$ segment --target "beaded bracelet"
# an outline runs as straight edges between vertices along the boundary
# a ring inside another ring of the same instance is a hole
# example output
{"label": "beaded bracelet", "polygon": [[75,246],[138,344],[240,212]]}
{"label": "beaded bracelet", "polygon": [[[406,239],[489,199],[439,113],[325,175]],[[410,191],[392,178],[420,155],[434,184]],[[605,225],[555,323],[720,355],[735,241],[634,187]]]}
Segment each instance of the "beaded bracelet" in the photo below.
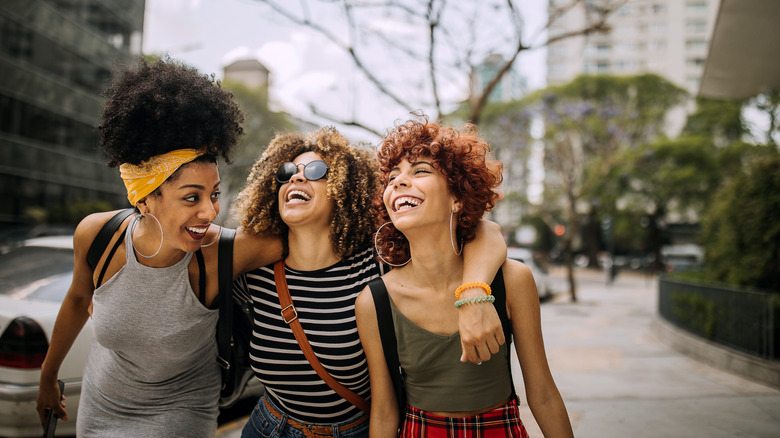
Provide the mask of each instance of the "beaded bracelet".
{"label": "beaded bracelet", "polygon": [[482,282],[468,282],[461,285],[457,288],[455,292],[455,296],[456,300],[460,300],[460,295],[464,290],[476,287],[479,287],[485,290],[486,293],[489,297],[491,294],[491,290],[490,286],[486,283]]}
{"label": "beaded bracelet", "polygon": [[474,297],[458,300],[454,304],[456,308],[460,308],[461,306],[466,304],[473,303],[487,302],[492,303],[495,301],[495,297],[491,295],[486,296]]}

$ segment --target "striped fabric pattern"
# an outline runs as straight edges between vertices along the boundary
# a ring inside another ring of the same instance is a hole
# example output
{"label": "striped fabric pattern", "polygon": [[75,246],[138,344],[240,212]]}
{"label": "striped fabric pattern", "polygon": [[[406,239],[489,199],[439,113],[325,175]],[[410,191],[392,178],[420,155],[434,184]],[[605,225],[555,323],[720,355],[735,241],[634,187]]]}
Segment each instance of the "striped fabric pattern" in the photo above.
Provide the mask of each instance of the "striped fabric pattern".
{"label": "striped fabric pattern", "polygon": [[[352,419],[362,412],[337,394],[322,381],[306,360],[289,326],[281,319],[281,309],[275,287],[273,264],[241,276],[234,285],[234,293],[250,295],[254,308],[255,319],[250,355],[255,376],[263,383],[274,404],[292,417],[302,422],[321,423],[341,422]],[[381,273],[370,248],[325,269],[306,272],[286,268],[286,276],[289,290],[301,324],[315,353],[324,367],[338,381],[362,397],[368,399],[370,392],[368,369],[357,331],[354,309],[355,298],[368,282]]]}
{"label": "striped fabric pattern", "polygon": [[400,436],[402,438],[506,438],[510,437],[523,438],[530,438],[519,416],[519,412],[516,398],[513,397],[506,405],[476,416],[456,418],[437,416],[407,405],[405,416]]}

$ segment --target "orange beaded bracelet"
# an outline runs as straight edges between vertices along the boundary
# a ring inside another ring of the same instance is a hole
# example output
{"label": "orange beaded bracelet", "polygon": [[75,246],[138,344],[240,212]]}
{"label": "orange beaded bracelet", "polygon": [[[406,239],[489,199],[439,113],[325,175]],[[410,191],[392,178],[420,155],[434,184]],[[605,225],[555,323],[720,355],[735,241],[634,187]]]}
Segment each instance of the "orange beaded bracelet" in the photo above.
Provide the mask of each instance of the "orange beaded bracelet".
{"label": "orange beaded bracelet", "polygon": [[460,300],[460,295],[464,290],[477,287],[484,289],[487,295],[490,296],[491,294],[491,290],[490,286],[486,283],[482,282],[468,282],[461,285],[457,288],[455,292],[455,296],[456,300]]}

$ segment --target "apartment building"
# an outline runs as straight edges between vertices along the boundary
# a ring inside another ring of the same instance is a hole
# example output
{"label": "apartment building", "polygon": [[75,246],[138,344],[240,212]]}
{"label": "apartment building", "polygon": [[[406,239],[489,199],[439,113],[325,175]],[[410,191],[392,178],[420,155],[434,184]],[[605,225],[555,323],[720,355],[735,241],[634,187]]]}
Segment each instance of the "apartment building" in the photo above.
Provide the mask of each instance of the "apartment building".
{"label": "apartment building", "polygon": [[[581,74],[631,75],[645,73],[655,73],[695,95],[698,90],[708,52],[709,42],[717,15],[720,0],[629,0],[609,17],[610,32],[566,39],[548,46],[547,59],[547,84],[554,85],[565,83]],[[586,8],[594,8],[605,2],[597,0],[586,0],[583,7],[574,8],[561,15],[551,26],[549,32],[550,38],[586,26]],[[552,15],[560,5],[569,4],[571,0],[549,0],[549,11]]]}
{"label": "apartment building", "polygon": [[104,201],[109,206],[126,205],[124,188],[115,169],[108,169],[98,146],[97,124],[103,101],[100,94],[110,80],[113,65],[118,62],[133,62],[133,55],[140,55],[145,4],[144,0],[1,0],[0,5],[0,197],[0,229],[4,230],[33,224],[36,220],[51,222],[62,221],[74,204]]}

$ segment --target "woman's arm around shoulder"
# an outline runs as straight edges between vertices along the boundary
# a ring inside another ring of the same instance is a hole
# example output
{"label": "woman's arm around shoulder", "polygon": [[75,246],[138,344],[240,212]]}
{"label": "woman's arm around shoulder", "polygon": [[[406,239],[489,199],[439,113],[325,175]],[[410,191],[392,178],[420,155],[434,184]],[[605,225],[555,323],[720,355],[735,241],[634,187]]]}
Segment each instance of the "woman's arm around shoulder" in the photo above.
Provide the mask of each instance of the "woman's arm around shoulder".
{"label": "woman's arm around shoulder", "polygon": [[233,257],[234,277],[275,262],[281,259],[282,255],[282,243],[281,238],[252,233],[243,227],[239,227],[236,231],[236,234],[233,251]]}
{"label": "woman's arm around shoulder", "polygon": [[371,387],[371,404],[369,436],[373,438],[386,437],[398,437],[399,414],[394,389],[383,351],[374,303],[370,288],[366,287],[357,297],[355,305],[355,310],[359,335],[368,363]]}
{"label": "woman's arm around shoulder", "polygon": [[45,418],[45,409],[53,409],[59,418],[67,420],[68,416],[58,398],[59,390],[57,384],[58,372],[63,360],[89,317],[88,311],[94,289],[93,278],[93,271],[87,262],[87,252],[100,229],[117,211],[92,214],[83,219],[76,228],[73,239],[74,259],[73,279],[56,319],[47,354],[41,368],[40,386],[37,402],[37,408],[43,425]]}
{"label": "woman's arm around shoulder", "polygon": [[532,273],[526,265],[514,260],[507,260],[503,266],[507,300],[507,310],[512,326],[513,339],[522,371],[522,375],[528,404],[545,437],[573,437],[572,427],[562,398],[553,379],[546,356],[542,334],[540,308],[538,294]]}
{"label": "woman's arm around shoulder", "polygon": [[[499,346],[505,343],[500,321],[494,307],[489,304],[484,303],[473,306],[461,306],[458,311],[459,319],[459,327],[462,349],[461,362],[469,361],[476,364],[488,360],[499,351]],[[483,282],[489,285],[506,259],[507,249],[499,224],[482,219],[477,226],[475,239],[465,245],[463,251],[464,266],[462,283],[477,282]],[[474,287],[464,290],[460,295],[460,299],[483,296],[487,293],[482,288]],[[453,294],[453,306],[455,300]]]}

